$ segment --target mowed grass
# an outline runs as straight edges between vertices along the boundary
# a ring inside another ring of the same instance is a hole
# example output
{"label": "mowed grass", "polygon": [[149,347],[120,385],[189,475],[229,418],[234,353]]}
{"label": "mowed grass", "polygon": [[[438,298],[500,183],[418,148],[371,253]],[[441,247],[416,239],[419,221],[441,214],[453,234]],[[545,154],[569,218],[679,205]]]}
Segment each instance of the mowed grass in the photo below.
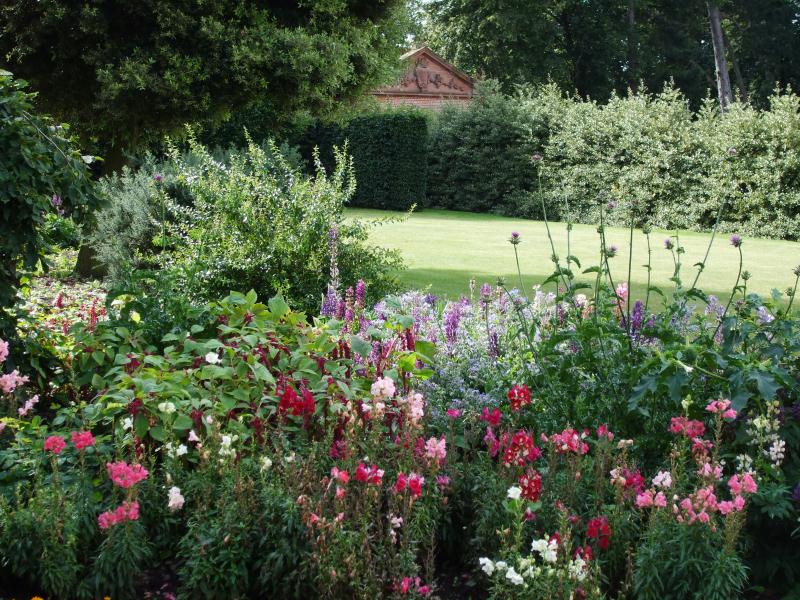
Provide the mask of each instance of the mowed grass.
{"label": "mowed grass", "polygon": [[[519,286],[513,249],[508,240],[512,231],[520,232],[522,243],[518,246],[523,283],[528,288],[545,280],[553,271],[550,247],[544,222],[452,211],[424,210],[403,221],[383,223],[372,231],[371,240],[374,244],[400,250],[408,269],[400,275],[403,283],[411,289],[430,289],[434,293],[452,297],[469,293],[469,281],[496,283],[498,277],[504,277],[510,286]],[[784,290],[794,283],[793,268],[800,263],[800,243],[744,237],[744,269],[751,273],[747,289],[766,296],[775,288]],[[711,249],[706,268],[697,285],[707,293],[727,299],[736,279],[739,257],[737,250],[730,245],[729,234],[718,234]],[[674,267],[671,253],[664,248],[664,239],[676,233],[655,229],[651,234],[652,256],[651,283],[669,293],[674,285],[670,280]],[[573,225],[569,252],[578,258],[583,269],[599,263],[599,235],[595,225]],[[683,285],[690,285],[696,273],[695,264],[703,259],[711,234],[680,231],[680,242],[686,251],[681,260]],[[635,230],[633,240],[631,286],[634,299],[644,297],[647,280],[647,239],[640,230]],[[629,231],[623,228],[607,228],[606,241],[619,247],[618,255],[610,261],[614,283],[627,280]],[[369,220],[391,217],[402,218],[404,213],[364,209],[347,209],[348,217]],[[562,223],[551,223],[550,227],[557,252],[563,262],[567,254],[566,226]],[[592,275],[582,275],[582,281],[593,282]]]}

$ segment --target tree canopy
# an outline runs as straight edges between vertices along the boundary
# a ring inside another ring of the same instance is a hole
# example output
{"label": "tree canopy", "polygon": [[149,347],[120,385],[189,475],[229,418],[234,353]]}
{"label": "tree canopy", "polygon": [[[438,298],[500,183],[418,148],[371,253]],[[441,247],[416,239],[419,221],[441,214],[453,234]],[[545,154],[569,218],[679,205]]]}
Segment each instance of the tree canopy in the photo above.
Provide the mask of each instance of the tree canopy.
{"label": "tree canopy", "polygon": [[[507,90],[517,83],[541,83],[550,80],[585,97],[604,99],[614,92],[621,93],[643,82],[648,89],[657,90],[672,79],[695,106],[716,87],[715,65],[706,0],[536,0],[433,0],[420,6],[424,21],[423,38],[432,48],[468,72],[499,80]],[[776,85],[797,87],[800,82],[800,39],[799,6],[796,0],[719,0],[725,44],[733,85],[756,103],[764,102]]]}
{"label": "tree canopy", "polygon": [[185,123],[218,118],[258,101],[262,111],[277,122],[300,110],[324,112],[343,99],[354,97],[384,78],[388,68],[394,65],[404,32],[393,17],[403,6],[399,0],[324,0],[261,2],[242,0],[146,0],[131,2],[124,0],[44,0],[37,2],[10,0],[0,7],[0,64],[29,81],[44,109],[73,123],[83,136],[102,140],[117,148],[133,148],[154,136],[173,130]]}

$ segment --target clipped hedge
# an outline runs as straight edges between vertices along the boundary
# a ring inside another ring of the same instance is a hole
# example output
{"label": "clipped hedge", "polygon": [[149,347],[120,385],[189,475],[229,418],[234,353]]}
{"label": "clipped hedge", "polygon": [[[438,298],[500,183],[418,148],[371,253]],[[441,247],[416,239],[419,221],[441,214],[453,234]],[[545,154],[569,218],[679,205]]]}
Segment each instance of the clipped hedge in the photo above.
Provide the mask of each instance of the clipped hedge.
{"label": "clipped hedge", "polygon": [[405,108],[396,110],[384,110],[357,115],[343,125],[314,122],[294,141],[309,164],[315,147],[319,148],[321,163],[330,171],[333,165],[333,147],[348,144],[347,151],[352,156],[357,186],[350,205],[354,206],[393,210],[406,210],[415,204],[420,208],[424,205],[426,196],[428,161],[428,118],[422,111]]}
{"label": "clipped hedge", "polygon": [[528,120],[519,103],[510,97],[496,93],[493,86],[484,84],[468,107],[446,106],[439,115],[437,125],[431,139],[429,176],[434,185],[429,186],[428,205],[437,207],[477,212],[507,212],[506,207],[523,198],[533,189],[530,158],[538,145],[528,129]]}

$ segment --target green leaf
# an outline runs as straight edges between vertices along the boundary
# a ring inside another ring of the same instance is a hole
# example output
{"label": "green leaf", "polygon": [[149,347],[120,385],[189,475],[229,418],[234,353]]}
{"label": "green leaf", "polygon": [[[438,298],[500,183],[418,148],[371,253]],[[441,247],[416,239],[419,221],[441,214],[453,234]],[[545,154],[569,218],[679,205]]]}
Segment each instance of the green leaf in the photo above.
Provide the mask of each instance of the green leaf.
{"label": "green leaf", "polygon": [[368,357],[372,350],[371,344],[361,338],[357,336],[352,336],[350,345],[353,351],[357,353],[363,357]]}
{"label": "green leaf", "polygon": [[179,414],[175,420],[172,426],[174,430],[181,431],[185,431],[189,430],[193,426],[193,422],[191,418],[184,414]]}
{"label": "green leaf", "polygon": [[134,428],[136,435],[140,438],[144,438],[148,431],[149,427],[149,422],[147,416],[143,412],[139,412],[136,416],[134,420]]}
{"label": "green leaf", "polygon": [[150,436],[155,440],[162,442],[166,439],[166,434],[164,429],[162,425],[157,425],[153,427],[149,430]]}
{"label": "green leaf", "polygon": [[285,317],[289,312],[289,306],[281,296],[275,296],[268,301],[268,305],[271,313],[279,320]]}

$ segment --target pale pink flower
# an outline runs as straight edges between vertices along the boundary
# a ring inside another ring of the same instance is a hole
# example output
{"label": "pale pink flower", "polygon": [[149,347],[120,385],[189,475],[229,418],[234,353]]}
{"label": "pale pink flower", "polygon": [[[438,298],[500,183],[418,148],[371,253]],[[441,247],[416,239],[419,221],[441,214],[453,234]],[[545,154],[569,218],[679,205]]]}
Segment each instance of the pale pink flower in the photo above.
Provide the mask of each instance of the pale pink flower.
{"label": "pale pink flower", "polygon": [[667,503],[666,498],[663,492],[659,491],[656,495],[653,501],[654,505],[659,508],[665,508]]}
{"label": "pale pink flower", "polygon": [[645,490],[645,491],[637,495],[635,501],[637,508],[645,508],[653,506],[653,494],[651,490]]}
{"label": "pale pink flower", "polygon": [[426,451],[426,457],[434,461],[438,466],[446,459],[446,441],[444,436],[437,440],[434,436],[427,440],[425,447]]}
{"label": "pale pink flower", "polygon": [[7,341],[0,339],[0,363],[4,362],[8,356],[9,352],[9,345]]}

